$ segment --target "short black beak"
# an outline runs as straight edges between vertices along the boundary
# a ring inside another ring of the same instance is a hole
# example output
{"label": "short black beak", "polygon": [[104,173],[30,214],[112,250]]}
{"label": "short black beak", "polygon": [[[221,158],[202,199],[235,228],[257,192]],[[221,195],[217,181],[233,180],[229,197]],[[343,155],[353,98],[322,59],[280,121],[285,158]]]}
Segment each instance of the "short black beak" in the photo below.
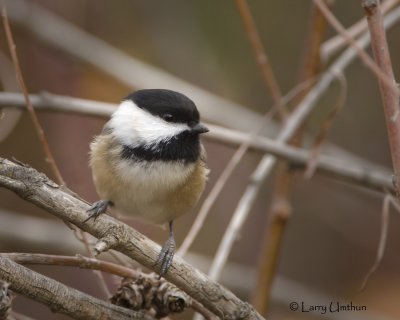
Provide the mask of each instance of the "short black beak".
{"label": "short black beak", "polygon": [[191,132],[200,134],[203,133],[209,132],[209,129],[207,127],[200,123],[198,123],[191,128]]}

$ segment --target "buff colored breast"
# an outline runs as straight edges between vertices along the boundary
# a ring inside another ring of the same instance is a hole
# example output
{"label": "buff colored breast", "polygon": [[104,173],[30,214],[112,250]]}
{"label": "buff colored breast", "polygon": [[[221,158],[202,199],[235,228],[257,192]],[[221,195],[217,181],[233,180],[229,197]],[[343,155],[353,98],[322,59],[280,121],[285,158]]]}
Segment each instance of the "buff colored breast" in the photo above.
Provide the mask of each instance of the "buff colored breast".
{"label": "buff colored breast", "polygon": [[197,202],[205,186],[208,170],[203,159],[188,165],[178,161],[170,162],[157,161],[138,163],[133,164],[132,160],[122,160],[120,156],[123,147],[116,142],[109,133],[98,137],[91,143],[90,165],[92,169],[93,179],[98,193],[103,200],[111,200],[114,204],[114,209],[121,215],[137,217],[160,224],[170,221],[191,210]]}

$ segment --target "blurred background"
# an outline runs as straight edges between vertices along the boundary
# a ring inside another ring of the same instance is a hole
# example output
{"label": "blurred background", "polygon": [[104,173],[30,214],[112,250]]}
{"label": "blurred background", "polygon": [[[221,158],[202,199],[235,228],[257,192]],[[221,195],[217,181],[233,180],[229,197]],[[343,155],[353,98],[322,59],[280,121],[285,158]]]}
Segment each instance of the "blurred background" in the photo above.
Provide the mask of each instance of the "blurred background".
{"label": "blurred background", "polygon": [[[245,108],[249,118],[263,114],[272,106],[272,99],[263,82],[234,1],[182,0],[159,1],[51,0],[31,0],[26,2],[8,1],[10,18],[23,73],[30,93],[46,92],[114,103],[141,86],[129,85],[83,59],[62,48],[63,43],[69,43],[68,34],[55,34],[61,44],[55,44],[39,34],[26,22],[38,6],[94,36],[120,51]],[[400,315],[400,255],[399,214],[391,214],[384,260],[361,294],[358,289],[375,259],[380,233],[383,194],[316,175],[310,180],[304,180],[300,171],[296,177],[292,200],[293,212],[285,231],[267,319],[398,319]],[[391,165],[383,113],[376,79],[357,58],[345,72],[348,95],[343,109],[337,117],[329,136],[329,142],[390,171]],[[249,0],[249,5],[266,52],[282,92],[286,93],[297,83],[312,1],[271,1]],[[69,254],[84,253],[84,248],[63,223],[4,189],[0,189],[0,251]],[[39,117],[62,174],[69,188],[91,202],[98,199],[92,181],[88,163],[89,144],[108,119],[60,113],[40,112]],[[231,254],[222,279],[223,284],[244,300],[251,300],[257,281],[256,272],[266,228],[274,178],[272,174],[264,184]],[[190,249],[188,260],[206,273],[233,212],[262,154],[251,150],[244,158],[215,204],[199,235]],[[52,176],[28,114],[23,111],[14,128],[0,143],[0,156],[9,159],[13,157]],[[56,266],[31,268],[61,282],[101,298],[95,277],[90,271]],[[294,312],[289,309],[289,303],[293,301],[310,305],[341,300],[367,306],[367,311],[326,314]],[[205,197],[235,151],[233,147],[205,138],[211,172]],[[334,105],[338,94],[338,86],[334,84],[323,96],[306,125],[306,130],[311,136],[317,132],[320,124]],[[363,17],[360,1],[337,0],[331,9],[343,24],[348,27]],[[60,314],[52,314],[46,307],[18,295],[13,309],[37,319],[68,319]],[[395,74],[400,70],[400,26],[395,26],[387,33]],[[199,205],[194,211],[176,221],[175,232],[178,246],[182,242],[196,216]],[[132,222],[135,228],[160,244],[166,240],[167,231],[139,222]],[[243,118],[233,112],[225,115],[230,118],[229,126],[244,131]],[[206,122],[223,124],[221,118],[214,119],[212,110],[220,112],[219,105],[212,105],[203,116]],[[1,51],[8,56],[7,43],[1,29]],[[3,81],[5,91],[19,91],[11,79],[8,85]],[[119,61],[109,60],[104,69],[117,68]],[[19,3],[32,7],[26,13],[13,6]],[[326,40],[337,34],[328,26],[325,35]],[[11,118],[9,110],[0,122],[0,127]],[[192,316],[188,311],[175,318],[188,319]],[[3,60],[1,68],[7,75],[7,67]],[[75,49],[80,50],[86,46],[80,42]],[[92,52],[100,58],[104,52]],[[141,75],[131,74],[136,80]]]}

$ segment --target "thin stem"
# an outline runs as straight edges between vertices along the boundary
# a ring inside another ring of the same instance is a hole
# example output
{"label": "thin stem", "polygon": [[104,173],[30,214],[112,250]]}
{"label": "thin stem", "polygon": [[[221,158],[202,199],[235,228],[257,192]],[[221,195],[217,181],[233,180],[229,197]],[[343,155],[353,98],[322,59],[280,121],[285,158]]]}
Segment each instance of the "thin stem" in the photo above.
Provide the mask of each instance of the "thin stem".
{"label": "thin stem", "polygon": [[142,313],[129,310],[95,298],[63,284],[26,268],[6,258],[0,256],[0,278],[8,282],[12,290],[48,306],[54,311],[68,315],[75,319],[85,319],[89,320],[106,319],[122,320],[135,319],[151,319]]}
{"label": "thin stem", "polygon": [[[384,27],[382,14],[380,8],[379,1],[373,0],[361,1],[367,18],[371,39],[372,50],[376,62],[380,69],[390,81],[389,84],[380,77],[378,79],[382,102],[383,103],[389,142],[395,179],[395,187],[399,196],[399,191],[400,171],[400,126],[399,107],[399,93],[394,75],[389,50],[386,38],[386,33]],[[392,88],[396,85],[396,90]]]}
{"label": "thin stem", "polygon": [[236,0],[237,7],[250,44],[252,48],[254,53],[255,59],[258,65],[265,85],[267,89],[271,94],[273,103],[276,105],[279,105],[278,111],[281,119],[283,120],[287,117],[288,113],[284,104],[281,103],[282,98],[282,94],[277,82],[268,58],[259,35],[257,28],[246,0]]}
{"label": "thin stem", "polygon": [[[103,275],[99,270],[93,270],[93,272],[97,279],[100,287],[103,292],[104,295],[108,300],[111,296],[111,294],[107,284]],[[81,240],[85,247],[86,251],[90,258],[94,259],[95,257],[94,253],[90,245],[88,240],[87,235],[84,231],[80,230],[79,231],[79,235],[80,233]]]}
{"label": "thin stem", "polygon": [[324,15],[327,20],[336,31],[345,39],[349,46],[353,48],[357,53],[357,54],[366,66],[378,77],[379,81],[384,82],[386,86],[390,87],[394,91],[399,92],[399,88],[397,86],[393,81],[390,76],[381,70],[380,68],[366,52],[361,48],[357,44],[355,40],[348,34],[346,30],[329,9],[323,0],[313,0],[318,7]]}
{"label": "thin stem", "polygon": [[372,266],[365,277],[363,281],[361,286],[360,291],[364,290],[370,278],[376,271],[380,265],[384,255],[384,250],[385,250],[388,231],[389,226],[390,210],[391,194],[386,194],[383,200],[381,218],[381,231],[375,260]]}
{"label": "thin stem", "polygon": [[335,105],[321,125],[319,131],[314,140],[312,148],[309,162],[305,171],[304,176],[306,179],[310,179],[314,175],[319,156],[322,148],[325,142],[330,131],[334,121],[339,112],[343,109],[347,96],[347,83],[346,78],[342,75],[338,73],[338,81],[340,85],[340,90]]}
{"label": "thin stem", "polygon": [[224,188],[228,180],[243,157],[251,145],[255,138],[267,124],[281,105],[288,103],[289,101],[310,84],[308,80],[305,82],[300,84],[294,88],[279,101],[278,105],[274,105],[260,120],[258,125],[250,132],[245,140],[240,145],[230,160],[217,180],[209,194],[203,203],[190,230],[189,231],[177,253],[178,255],[183,256],[188,250],[200,231],[209,213],[211,208]]}
{"label": "thin stem", "polygon": [[87,269],[92,269],[102,271],[122,277],[137,278],[139,274],[136,270],[132,269],[113,263],[92,258],[85,257],[81,255],[71,256],[41,254],[25,253],[0,253],[0,256],[7,258],[19,264],[28,265],[55,265],[77,267]]}
{"label": "thin stem", "polygon": [[[237,207],[225,232],[222,240],[220,244],[209,272],[210,277],[215,280],[219,278],[222,270],[231,251],[234,243],[241,228],[248,215],[260,188],[261,184],[269,174],[275,162],[275,158],[270,156],[265,156],[260,163],[250,178],[250,182]],[[336,77],[337,72],[341,73],[357,55],[356,51],[352,48],[348,48],[331,66],[322,76],[316,84],[298,106],[287,120],[276,140],[277,142],[281,144],[289,140],[312,110],[321,94],[325,91]],[[363,36],[357,41],[358,47],[365,47],[369,42],[369,36]],[[387,17],[389,25],[393,25],[394,21],[398,19],[398,11],[394,11]]]}
{"label": "thin stem", "polygon": [[[71,256],[40,254],[24,253],[0,253],[1,257],[7,258],[19,264],[26,265],[53,265],[75,267],[86,269],[92,269],[112,274],[124,278],[138,279],[140,277],[146,277],[151,278],[152,281],[166,281],[164,280],[157,280],[158,277],[154,273],[150,274],[145,274],[136,270],[113,263],[92,258],[85,257],[81,255]],[[192,308],[204,316],[208,319],[213,318],[213,315],[199,303],[191,299],[190,304]]]}
{"label": "thin stem", "polygon": [[[274,187],[266,226],[259,256],[258,275],[258,279],[256,287],[253,294],[252,301],[257,310],[266,316],[269,305],[272,285],[275,277],[278,264],[280,251],[288,220],[292,213],[291,198],[295,176],[295,172],[289,169],[290,163],[280,161],[277,167]],[[324,37],[326,26],[326,21],[320,12],[312,5],[308,28],[308,32],[305,42],[302,57],[299,81],[300,83],[310,79],[313,79],[320,69],[320,62],[319,49]],[[301,126],[294,135],[289,143],[295,146],[300,146],[303,135],[303,126]],[[311,87],[310,85],[296,97],[296,104],[303,99]]]}
{"label": "thin stem", "polygon": [[[66,186],[66,184],[56,163],[48,143],[46,136],[31,102],[24,79],[18,57],[14,40],[9,22],[5,4],[3,2],[2,7],[2,19],[10,52],[15,70],[16,76],[21,90],[24,96],[26,106],[28,110],[42,146],[46,156],[46,160],[49,164],[52,170],[58,184]],[[99,285],[107,298],[111,296],[104,278],[98,271],[94,271],[95,274],[99,281]],[[93,257],[93,253],[87,241],[86,236],[81,230],[80,232],[86,249],[89,255]]]}
{"label": "thin stem", "polygon": [[[320,53],[322,61],[327,61],[329,58],[346,45],[346,40],[342,37],[343,36],[339,34],[324,42],[321,46]],[[361,34],[367,30],[368,26],[366,20],[363,18],[346,30],[347,34],[354,38],[358,37]],[[399,0],[387,0],[382,2],[381,6],[382,14],[386,15],[385,14],[395,7]]]}
{"label": "thin stem", "polygon": [[3,2],[2,7],[2,15],[3,27],[4,27],[10,53],[13,63],[15,70],[16,77],[20,88],[24,96],[26,106],[28,110],[35,129],[44,151],[46,156],[46,160],[49,164],[52,170],[56,180],[60,185],[65,185],[65,182],[56,163],[53,155],[49,146],[46,136],[34,109],[31,103],[25,82],[23,76],[17,53],[16,48],[8,18],[5,4]]}
{"label": "thin stem", "polygon": [[[372,190],[380,192],[383,188],[387,188],[392,191],[393,187],[391,181],[389,172],[375,164],[357,159],[352,156],[342,158],[323,155],[319,159],[317,165],[317,173],[324,173],[343,181]],[[286,144],[279,143],[274,140],[258,136],[253,139],[249,139],[249,134],[215,125],[207,124],[210,129],[205,138],[212,141],[216,141],[229,146],[236,147],[250,140],[250,149],[264,153],[269,153],[275,156],[286,160],[297,166],[300,169],[304,167],[310,156],[308,151],[298,148],[294,148]],[[95,101],[62,96],[52,94],[50,99],[43,100],[41,95],[31,95],[31,99],[36,110],[39,111],[63,112],[96,117],[102,117],[109,116],[115,109],[115,105]],[[0,106],[17,107],[23,110],[24,106],[23,97],[17,93],[0,93]],[[349,165],[351,160],[352,165]]]}

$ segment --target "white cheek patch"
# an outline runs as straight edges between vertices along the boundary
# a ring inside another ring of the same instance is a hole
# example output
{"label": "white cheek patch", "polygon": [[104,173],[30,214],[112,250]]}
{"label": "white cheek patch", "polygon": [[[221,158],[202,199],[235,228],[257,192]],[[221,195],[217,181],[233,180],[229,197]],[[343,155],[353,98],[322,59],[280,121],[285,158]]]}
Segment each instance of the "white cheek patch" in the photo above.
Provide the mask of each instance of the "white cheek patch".
{"label": "white cheek patch", "polygon": [[141,145],[151,145],[169,139],[182,132],[190,129],[187,124],[175,123],[169,123],[157,116],[155,116],[145,110],[140,108],[132,101],[128,100],[129,101],[123,101],[118,108],[113,114],[109,124],[113,131],[113,133],[122,143],[133,147]]}

